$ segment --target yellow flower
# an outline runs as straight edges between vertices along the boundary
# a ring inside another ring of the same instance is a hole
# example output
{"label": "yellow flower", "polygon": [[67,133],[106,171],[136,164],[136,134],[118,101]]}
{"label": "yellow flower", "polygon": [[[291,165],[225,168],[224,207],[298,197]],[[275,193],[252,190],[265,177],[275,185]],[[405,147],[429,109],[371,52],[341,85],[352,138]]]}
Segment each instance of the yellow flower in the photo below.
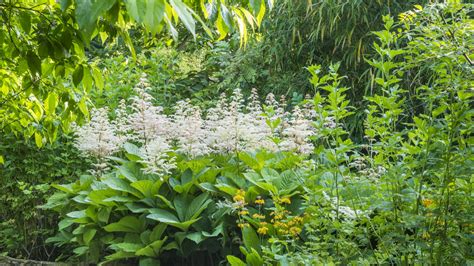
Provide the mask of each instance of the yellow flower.
{"label": "yellow flower", "polygon": [[263,205],[265,203],[264,199],[263,199],[259,197],[255,200],[255,204],[259,205]]}
{"label": "yellow flower", "polygon": [[283,204],[291,204],[291,202],[290,197],[282,197],[284,198],[280,198],[280,203]]}
{"label": "yellow flower", "polygon": [[423,205],[428,208],[434,205],[434,201],[431,199],[423,199],[422,202]]}
{"label": "yellow flower", "polygon": [[247,215],[250,213],[246,210],[243,210],[238,213],[241,215]]}
{"label": "yellow flower", "polygon": [[257,233],[263,235],[267,234],[268,230],[269,230],[268,227],[264,226],[261,227],[260,226],[257,230]]}
{"label": "yellow flower", "polygon": [[249,227],[249,224],[247,223],[238,223],[238,227],[242,229],[242,228],[247,227]]}
{"label": "yellow flower", "polygon": [[244,197],[243,197],[240,195],[235,195],[233,198],[233,199],[235,202],[239,202],[244,201]]}
{"label": "yellow flower", "polygon": [[256,213],[252,215],[252,218],[257,219],[265,219],[265,215],[261,215],[261,214]]}
{"label": "yellow flower", "polygon": [[244,191],[240,189],[241,190],[238,190],[236,194],[233,198],[234,201],[237,202],[244,202],[245,200],[245,191]]}
{"label": "yellow flower", "polygon": [[283,215],[281,214],[276,214],[274,217],[275,220],[281,220],[283,217]]}
{"label": "yellow flower", "polygon": [[295,236],[301,233],[302,229],[297,227],[291,227],[289,230],[290,233]]}
{"label": "yellow flower", "polygon": [[299,216],[297,216],[293,218],[296,223],[302,223],[303,222],[303,218]]}

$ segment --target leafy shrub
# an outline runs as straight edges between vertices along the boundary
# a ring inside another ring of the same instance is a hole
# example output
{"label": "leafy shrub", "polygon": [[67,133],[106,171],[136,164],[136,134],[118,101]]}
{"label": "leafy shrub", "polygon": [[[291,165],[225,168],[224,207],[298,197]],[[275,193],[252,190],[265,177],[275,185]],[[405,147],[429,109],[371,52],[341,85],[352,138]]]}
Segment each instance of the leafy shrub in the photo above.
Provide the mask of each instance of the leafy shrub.
{"label": "leafy shrub", "polygon": [[50,226],[58,223],[58,218],[55,213],[36,208],[45,203],[51,194],[50,185],[56,183],[63,183],[69,180],[74,180],[88,169],[90,163],[73,147],[71,138],[66,135],[59,138],[57,142],[39,149],[34,143],[28,142],[11,135],[2,135],[0,139],[0,149],[5,156],[5,162],[0,167],[0,173],[2,193],[0,197],[0,215],[1,219],[0,228],[0,246],[1,254],[21,258],[31,258],[47,260],[55,259],[59,252],[54,247],[44,241],[57,230]]}
{"label": "leafy shrub", "polygon": [[[77,256],[85,255],[87,261],[128,259],[129,263],[138,259],[143,263],[178,263],[175,258],[180,257],[183,265],[197,259],[204,265],[221,260],[228,254],[237,254],[238,246],[231,240],[237,237],[235,212],[250,223],[258,225],[258,219],[249,215],[245,215],[239,203],[235,204],[239,191],[247,191],[245,198],[252,202],[261,197],[261,201],[284,198],[288,203],[297,190],[302,190],[297,181],[292,179],[294,173],[289,169],[280,173],[264,166],[280,164],[286,159],[287,166],[295,165],[283,156],[276,158],[274,154],[261,153],[254,155],[243,153],[239,156],[250,164],[243,165],[231,155],[218,159],[202,158],[191,160],[178,157],[177,166],[172,175],[160,177],[155,174],[147,174],[143,171],[142,156],[136,146],[129,143],[126,147],[126,155],[129,160],[115,159],[121,163],[115,170],[100,177],[84,176],[74,183],[54,186],[61,191],[52,197],[44,207],[59,210],[64,218],[59,224],[60,234],[48,240],[56,242],[59,247],[65,248],[72,245]],[[253,247],[260,243],[249,243],[248,237],[244,236],[244,242]],[[257,209],[245,207],[249,214],[255,214]],[[252,171],[250,165],[261,171],[257,172]],[[271,179],[274,185],[265,182]],[[299,210],[297,206],[293,205],[294,209]]]}
{"label": "leafy shrub", "polygon": [[219,94],[207,88],[214,82],[210,79],[210,74],[211,70],[205,65],[206,48],[196,49],[190,52],[171,46],[160,45],[157,47],[144,49],[138,54],[136,60],[126,53],[122,51],[107,51],[108,58],[99,57],[93,59],[95,63],[103,68],[105,73],[104,78],[104,88],[91,91],[90,97],[96,108],[106,106],[113,110],[118,106],[121,99],[127,99],[133,95],[133,88],[142,75],[145,73],[152,89],[148,92],[154,97],[154,103],[162,106],[168,108],[172,107],[177,101],[191,98],[194,103],[205,105]]}

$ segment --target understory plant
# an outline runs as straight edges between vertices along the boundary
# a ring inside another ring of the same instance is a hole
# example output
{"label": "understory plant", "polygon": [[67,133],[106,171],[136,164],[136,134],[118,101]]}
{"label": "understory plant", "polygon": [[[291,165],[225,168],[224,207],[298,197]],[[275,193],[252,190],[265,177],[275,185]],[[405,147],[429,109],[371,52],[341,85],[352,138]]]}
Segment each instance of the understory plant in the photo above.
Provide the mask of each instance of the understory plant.
{"label": "understory plant", "polygon": [[54,245],[46,243],[46,239],[57,232],[56,224],[59,220],[57,213],[37,208],[37,206],[44,204],[53,193],[50,185],[59,183],[70,182],[76,179],[87,171],[90,166],[90,160],[84,156],[73,146],[73,140],[71,136],[61,134],[57,141],[51,144],[47,144],[40,150],[33,141],[26,141],[21,137],[3,133],[0,137],[0,150],[6,155],[3,162],[0,166],[0,181],[2,185],[2,193],[0,197],[0,256],[8,256],[20,259],[55,260],[62,253]]}
{"label": "understory plant", "polygon": [[[373,45],[378,56],[367,61],[375,68],[374,91],[366,97],[365,144],[353,145],[344,135],[344,124],[336,124],[337,130],[327,130],[316,136],[319,140],[330,139],[315,154],[320,154],[315,166],[317,175],[310,179],[306,212],[313,217],[306,225],[307,237],[306,246],[297,252],[285,255],[285,260],[294,263],[333,263],[370,265],[375,264],[415,264],[419,263],[442,264],[449,262],[459,264],[469,264],[473,259],[472,242],[472,146],[472,97],[473,79],[472,56],[466,48],[472,42],[473,28],[466,16],[472,11],[472,5],[451,4],[440,4],[424,8],[418,7],[400,16],[402,20],[398,26],[391,17],[384,17],[385,29],[374,33],[379,40]],[[312,72],[312,83],[322,90],[330,91],[318,113],[333,112],[347,113],[342,96],[334,97],[341,89],[320,81],[329,77],[319,78],[313,67]],[[431,78],[423,81],[419,76],[414,82],[417,88],[404,87],[403,79],[411,76],[411,71],[419,71],[420,64],[426,64]],[[417,110],[410,110],[408,101],[420,103]],[[350,205],[352,212],[338,210]]]}

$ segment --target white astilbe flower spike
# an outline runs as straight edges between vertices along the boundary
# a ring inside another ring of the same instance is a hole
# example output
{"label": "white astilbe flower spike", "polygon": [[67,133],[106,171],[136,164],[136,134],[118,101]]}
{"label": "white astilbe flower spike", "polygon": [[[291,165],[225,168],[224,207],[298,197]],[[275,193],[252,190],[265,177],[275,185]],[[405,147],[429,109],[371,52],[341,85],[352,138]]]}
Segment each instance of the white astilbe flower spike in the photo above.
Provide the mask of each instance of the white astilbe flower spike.
{"label": "white astilbe flower spike", "polygon": [[316,111],[314,109],[314,104],[311,100],[311,98],[309,94],[306,94],[305,99],[306,103],[303,106],[303,107],[302,111],[305,117],[305,118],[310,120],[314,119],[317,115]]}
{"label": "white astilbe flower spike", "polygon": [[191,105],[188,101],[179,101],[172,119],[174,131],[173,137],[177,142],[178,147],[177,151],[192,157],[208,154],[210,152],[206,142],[207,133],[204,128],[204,122],[201,116],[201,112],[199,108]]}
{"label": "white astilbe flower spike", "polygon": [[206,122],[206,129],[208,133],[207,143],[212,151],[218,153],[227,153],[241,151],[252,151],[263,147],[270,148],[276,146],[270,141],[271,131],[262,115],[261,105],[258,99],[257,91],[253,91],[248,105],[244,106],[244,100],[240,90],[236,89],[231,97],[231,101],[226,103],[225,98],[221,98],[216,107],[209,110]]}
{"label": "white astilbe flower spike", "polygon": [[109,121],[107,108],[100,108],[90,110],[91,115],[91,119],[89,123],[81,127],[76,127],[75,131],[77,136],[75,146],[80,150],[88,154],[98,158],[104,158],[116,152],[123,143],[123,139],[119,138],[115,133],[116,129],[114,125]]}
{"label": "white astilbe flower spike", "polygon": [[128,141],[133,139],[131,136],[132,128],[130,124],[129,123],[129,116],[127,112],[127,109],[126,102],[123,98],[119,103],[118,107],[115,111],[116,118],[115,116],[115,118],[112,122],[115,127],[116,131],[116,136],[119,138],[121,143],[124,143]]}
{"label": "white astilbe flower spike", "polygon": [[314,130],[311,125],[311,121],[306,119],[298,106],[296,106],[293,111],[292,118],[288,122],[288,126],[282,131],[283,141],[279,144],[283,150],[290,151],[295,151],[299,153],[305,154],[309,154],[313,151],[314,147],[310,140],[310,136],[314,135]]}
{"label": "white astilbe flower spike", "polygon": [[338,207],[336,196],[331,198],[324,190],[323,192],[323,196],[326,200],[330,202],[332,208],[334,208],[333,213],[335,219],[336,217],[335,218],[337,208],[338,210],[340,215],[345,218],[349,220],[354,220],[362,216],[367,217],[368,212],[367,211],[359,210],[355,210],[347,206],[340,205],[340,203]]}
{"label": "white astilbe flower spike", "polygon": [[246,148],[247,151],[251,151],[263,148],[274,151],[278,148],[275,143],[271,141],[272,133],[271,129],[268,125],[266,120],[267,118],[263,116],[263,112],[261,104],[259,100],[257,90],[253,88],[251,94],[248,100],[247,110],[248,112],[244,114],[242,119],[244,127],[248,129],[243,131],[246,132],[246,137],[247,141]]}
{"label": "white astilbe flower spike", "polygon": [[143,169],[145,173],[151,173],[160,176],[166,175],[170,173],[172,169],[176,168],[176,165],[174,161],[174,158],[169,156],[168,154],[171,150],[170,145],[166,141],[160,137],[155,137],[152,141],[141,147],[140,152],[142,155],[142,159],[140,162],[144,163],[147,166]]}
{"label": "white astilbe flower spike", "polygon": [[162,114],[163,108],[159,106],[152,105],[153,97],[146,92],[148,88],[144,78],[142,78],[138,86],[134,89],[138,96],[132,97],[132,103],[131,107],[133,112],[129,117],[128,121],[134,133],[133,139],[141,143],[146,144],[151,141],[156,137],[167,137],[170,132],[170,122],[167,116]]}
{"label": "white astilbe flower spike", "polygon": [[[256,89],[252,89],[250,96],[245,100],[240,89],[236,89],[229,98],[223,93],[213,108],[203,111],[188,100],[178,102],[172,115],[165,114],[162,107],[153,105],[154,98],[148,93],[150,86],[144,74],[134,89],[136,95],[126,100],[122,100],[115,112],[115,120],[109,120],[107,109],[91,110],[92,118],[89,124],[76,129],[78,138],[76,145],[79,149],[88,154],[100,158],[104,158],[120,150],[125,142],[129,141],[138,145],[144,156],[143,162],[146,166],[146,172],[164,176],[172,170],[175,166],[173,159],[169,157],[171,151],[193,158],[209,154],[225,154],[262,149],[274,151],[281,150],[305,154],[311,153],[314,148],[310,138],[315,135],[313,124],[315,116],[310,100],[302,109],[295,107],[291,113],[287,111],[286,100],[282,97],[279,104],[272,93],[267,95],[264,109],[261,103]],[[329,128],[335,125],[325,122]]]}

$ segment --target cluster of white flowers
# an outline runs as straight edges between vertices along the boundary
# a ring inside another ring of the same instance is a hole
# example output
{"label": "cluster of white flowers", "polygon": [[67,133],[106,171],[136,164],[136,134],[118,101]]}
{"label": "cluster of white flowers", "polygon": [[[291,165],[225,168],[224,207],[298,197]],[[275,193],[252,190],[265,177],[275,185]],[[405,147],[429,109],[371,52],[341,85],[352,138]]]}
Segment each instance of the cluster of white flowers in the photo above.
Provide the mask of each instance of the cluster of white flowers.
{"label": "cluster of white flowers", "polygon": [[338,209],[340,215],[345,218],[349,220],[354,220],[362,216],[367,217],[368,213],[367,211],[357,210],[355,210],[347,206],[339,205],[337,203],[337,198],[335,197],[330,197],[324,190],[323,192],[323,197],[329,202],[330,202],[331,206],[334,210],[333,211],[334,217],[335,219],[336,210]]}
{"label": "cluster of white flowers", "polygon": [[86,153],[95,157],[102,158],[114,153],[120,149],[125,140],[122,138],[118,137],[116,133],[118,129],[115,124],[110,121],[108,117],[108,108],[91,109],[91,119],[89,123],[81,127],[76,127],[75,130],[77,135],[76,146],[78,149]]}
{"label": "cluster of white flowers", "polygon": [[365,158],[366,157],[360,156],[356,158],[350,163],[349,162],[349,167],[355,168],[360,175],[374,182],[378,182],[379,181],[381,176],[382,176],[386,173],[386,169],[382,166],[378,165],[379,166],[369,166],[369,164]]}
{"label": "cluster of white flowers", "polygon": [[[313,117],[307,105],[302,108],[295,107],[292,112],[287,112],[284,97],[279,103],[272,94],[267,95],[265,110],[273,110],[271,115],[264,115],[264,107],[258,98],[257,90],[253,90],[249,98],[245,99],[238,88],[229,99],[222,94],[215,107],[203,112],[198,106],[194,106],[188,101],[181,101],[177,103],[173,115],[164,115],[162,107],[153,105],[153,97],[148,93],[149,85],[144,75],[135,89],[135,96],[128,100],[129,106],[123,100],[115,112],[115,119],[108,119],[108,109],[94,109],[91,113],[91,123],[76,129],[77,137],[77,148],[91,155],[104,158],[119,150],[126,141],[139,144],[144,162],[147,166],[146,171],[158,174],[165,174],[175,167],[173,161],[168,154],[172,151],[192,157],[216,153],[232,153],[240,151],[252,151],[263,148],[274,151],[280,150],[308,154],[312,152],[313,148],[310,138],[315,133],[312,124]],[[270,121],[280,121],[277,125],[270,126]]]}

